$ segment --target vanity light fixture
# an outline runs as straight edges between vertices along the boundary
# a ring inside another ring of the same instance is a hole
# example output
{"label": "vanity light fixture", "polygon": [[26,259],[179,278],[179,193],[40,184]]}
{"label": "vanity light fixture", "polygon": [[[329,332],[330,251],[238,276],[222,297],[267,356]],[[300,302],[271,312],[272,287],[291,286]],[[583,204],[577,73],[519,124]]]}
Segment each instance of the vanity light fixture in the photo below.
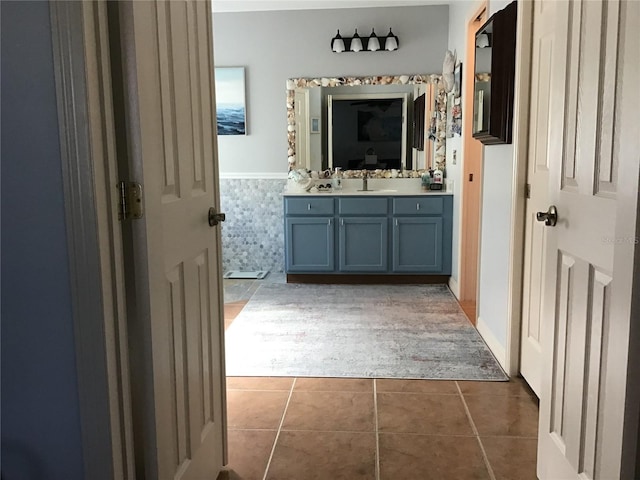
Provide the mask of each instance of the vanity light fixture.
{"label": "vanity light fixture", "polygon": [[372,29],[372,32],[369,38],[367,48],[368,51],[376,51],[380,50],[380,43],[378,38],[375,33],[374,29]]}
{"label": "vanity light fixture", "polygon": [[336,53],[340,53],[345,51],[345,43],[338,30],[336,36],[332,39],[331,43],[331,47],[332,51]]}
{"label": "vanity light fixture", "polygon": [[399,46],[398,37],[394,35],[390,27],[389,34],[386,36],[385,41],[385,49],[388,51],[392,51],[397,50]]}
{"label": "vanity light fixture", "polygon": [[353,37],[351,41],[350,50],[353,52],[358,52],[363,50],[363,46],[362,41],[360,37],[357,32],[357,29],[355,29],[355,32]]}
{"label": "vanity light fixture", "polygon": [[350,52],[373,51],[394,51],[398,49],[399,45],[399,41],[397,36],[393,34],[391,28],[388,35],[384,37],[378,37],[373,28],[370,37],[360,37],[356,29],[353,37],[342,37],[338,29],[336,36],[331,41],[331,50],[335,53]]}

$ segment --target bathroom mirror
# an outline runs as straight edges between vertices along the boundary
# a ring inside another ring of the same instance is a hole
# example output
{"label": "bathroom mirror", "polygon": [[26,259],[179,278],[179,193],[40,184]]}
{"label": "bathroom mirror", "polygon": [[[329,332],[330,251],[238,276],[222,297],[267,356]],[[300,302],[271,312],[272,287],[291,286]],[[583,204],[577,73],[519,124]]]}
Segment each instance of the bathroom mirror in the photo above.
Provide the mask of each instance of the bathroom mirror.
{"label": "bathroom mirror", "polygon": [[[287,81],[288,153],[289,169],[303,168],[320,171],[337,166],[343,168],[346,176],[358,176],[355,172],[370,170],[369,176],[386,176],[388,169],[422,170],[437,166],[443,169],[445,162],[446,110],[446,97],[440,75],[436,74],[354,77],[293,78]],[[347,116],[354,130],[347,140],[346,153],[336,155],[336,127],[343,138],[347,135]],[[390,153],[391,139],[399,142],[398,153]],[[392,105],[388,99],[402,99],[397,105]],[[336,112],[337,100],[344,100]]]}

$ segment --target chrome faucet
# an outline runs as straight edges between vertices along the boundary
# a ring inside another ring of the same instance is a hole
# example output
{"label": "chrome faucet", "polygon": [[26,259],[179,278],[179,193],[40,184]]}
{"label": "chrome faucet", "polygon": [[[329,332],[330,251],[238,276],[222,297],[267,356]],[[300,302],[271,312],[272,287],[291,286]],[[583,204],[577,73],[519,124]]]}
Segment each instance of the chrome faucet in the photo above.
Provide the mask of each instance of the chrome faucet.
{"label": "chrome faucet", "polygon": [[363,174],[362,181],[363,179],[362,190],[363,191],[368,191],[368,172],[365,170]]}

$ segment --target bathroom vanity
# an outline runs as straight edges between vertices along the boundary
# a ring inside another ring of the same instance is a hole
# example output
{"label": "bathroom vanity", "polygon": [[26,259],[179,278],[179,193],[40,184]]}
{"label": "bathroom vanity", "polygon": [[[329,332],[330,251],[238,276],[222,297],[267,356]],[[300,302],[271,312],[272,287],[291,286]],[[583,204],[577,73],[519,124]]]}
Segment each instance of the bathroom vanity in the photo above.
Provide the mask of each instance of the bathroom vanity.
{"label": "bathroom vanity", "polygon": [[287,274],[344,274],[425,275],[449,276],[451,272],[452,222],[453,198],[451,194],[439,191],[421,192],[418,182],[418,188],[405,189],[375,188],[371,191],[363,192],[353,188],[348,190],[317,194],[309,193],[284,193],[285,245],[285,268]]}

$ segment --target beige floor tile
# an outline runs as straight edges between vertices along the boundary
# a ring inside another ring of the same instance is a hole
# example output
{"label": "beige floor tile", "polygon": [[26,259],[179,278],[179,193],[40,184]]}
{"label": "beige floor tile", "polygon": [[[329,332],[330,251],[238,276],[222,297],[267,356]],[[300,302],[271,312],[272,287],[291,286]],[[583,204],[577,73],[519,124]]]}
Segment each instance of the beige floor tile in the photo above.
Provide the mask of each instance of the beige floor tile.
{"label": "beige floor tile", "polygon": [[294,378],[290,377],[227,377],[227,388],[230,390],[282,390],[290,391]]}
{"label": "beige floor tile", "polygon": [[531,397],[516,396],[466,395],[464,397],[480,436],[511,436],[536,437],[538,426],[538,405]]}
{"label": "beige floor tile", "polygon": [[227,392],[228,418],[228,425],[229,429],[277,429],[280,424],[285,406],[289,395],[289,391],[252,391],[230,390]]}
{"label": "beige floor tile", "polygon": [[267,480],[375,480],[375,460],[376,442],[374,433],[328,432],[281,432],[277,443],[272,461],[267,476]]}
{"label": "beige floor tile", "polygon": [[380,434],[380,480],[477,480],[490,478],[476,437],[391,434]]}
{"label": "beige floor tile", "polygon": [[371,379],[334,378],[297,378],[294,390],[307,391],[330,391],[353,392],[373,392],[373,380]]}
{"label": "beige floor tile", "polygon": [[230,430],[228,433],[229,463],[227,466],[229,480],[262,480],[269,458],[277,432],[276,430]]}
{"label": "beige floor tile", "polygon": [[490,464],[495,474],[496,480],[533,480],[537,479],[536,470],[537,446],[537,440],[533,439],[506,437],[480,437]]}
{"label": "beige floor tile", "polygon": [[518,377],[514,377],[509,382],[492,382],[470,381],[457,381],[463,394],[476,395],[496,395],[519,396],[532,397],[534,395],[530,388],[522,378]]}
{"label": "beige floor tile", "polygon": [[224,311],[225,331],[226,331],[245,306],[248,301],[241,301],[237,302],[229,303],[224,304]]}
{"label": "beige floor tile", "polygon": [[379,393],[377,397],[379,431],[390,433],[413,433],[451,435],[472,435],[473,433],[460,396],[449,395],[400,393]]}
{"label": "beige floor tile", "polygon": [[424,393],[458,394],[458,390],[454,381],[426,380],[412,380],[390,379],[376,379],[376,388],[377,392],[401,392]]}
{"label": "beige floor tile", "polygon": [[365,392],[312,392],[294,390],[284,419],[283,430],[309,430],[332,431],[374,431],[374,413],[373,394]]}

